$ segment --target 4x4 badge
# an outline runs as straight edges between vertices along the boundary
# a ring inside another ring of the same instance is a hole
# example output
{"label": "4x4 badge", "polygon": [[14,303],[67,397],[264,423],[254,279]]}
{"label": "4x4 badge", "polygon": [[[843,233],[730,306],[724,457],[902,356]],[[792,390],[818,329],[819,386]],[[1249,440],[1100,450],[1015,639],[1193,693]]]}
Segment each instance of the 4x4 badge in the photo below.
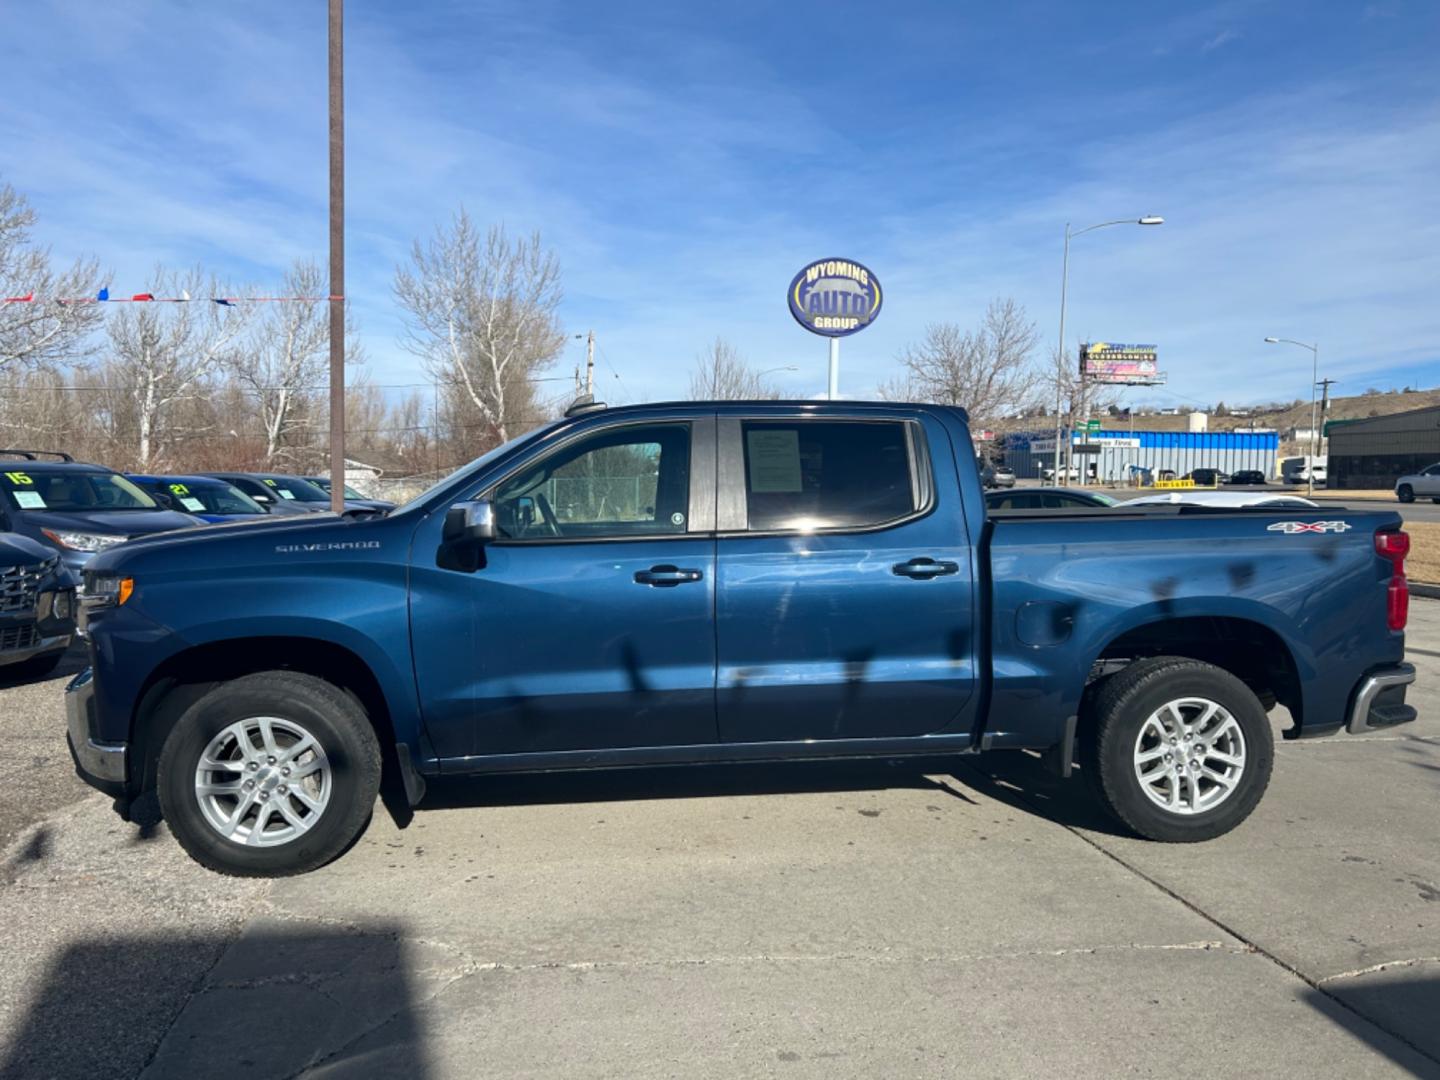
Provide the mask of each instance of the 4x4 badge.
{"label": "4x4 badge", "polygon": [[1288,534],[1311,533],[1343,532],[1352,528],[1350,523],[1343,521],[1318,521],[1314,522],[1286,521],[1272,524],[1267,527],[1267,531],[1276,531]]}

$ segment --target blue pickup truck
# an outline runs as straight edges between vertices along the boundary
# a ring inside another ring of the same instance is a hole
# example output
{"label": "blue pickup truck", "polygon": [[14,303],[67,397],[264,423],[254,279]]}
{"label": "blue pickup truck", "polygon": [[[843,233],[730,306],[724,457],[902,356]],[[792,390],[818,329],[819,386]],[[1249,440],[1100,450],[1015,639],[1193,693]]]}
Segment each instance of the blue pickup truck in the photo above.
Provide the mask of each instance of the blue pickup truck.
{"label": "blue pickup truck", "polygon": [[304,872],[338,856],[365,828],[385,769],[415,805],[431,776],[642,765],[1039,750],[1062,776],[1078,761],[1106,807],[1136,834],[1160,841],[1201,841],[1231,830],[1253,810],[1268,784],[1274,747],[1266,711],[1284,704],[1294,739],[1403,723],[1416,715],[1404,698],[1415,669],[1404,662],[1406,536],[1394,511],[1108,507],[988,513],[963,409],[886,403],[730,402],[580,408],[481,457],[382,519],[311,516],[140,539],[96,556],[86,569],[85,612],[93,665],[67,688],[68,735],[81,777],[115,797],[120,813],[152,791],[175,838],[204,866],[237,875]]}

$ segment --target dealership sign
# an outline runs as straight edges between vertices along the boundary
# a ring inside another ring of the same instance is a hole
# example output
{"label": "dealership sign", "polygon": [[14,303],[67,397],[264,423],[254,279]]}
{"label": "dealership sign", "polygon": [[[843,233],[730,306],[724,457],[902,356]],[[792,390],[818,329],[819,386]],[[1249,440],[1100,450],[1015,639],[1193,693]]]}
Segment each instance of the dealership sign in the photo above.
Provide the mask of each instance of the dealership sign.
{"label": "dealership sign", "polygon": [[1166,381],[1158,371],[1157,348],[1152,344],[1121,344],[1097,342],[1082,345],[1080,352],[1080,371],[1083,377],[1094,382],[1127,385],[1154,385]]}
{"label": "dealership sign", "polygon": [[853,261],[841,259],[822,259],[807,265],[795,276],[790,285],[788,299],[790,312],[802,326],[814,333],[830,337],[846,336],[868,327],[879,314],[883,298],[878,278],[866,267]]}

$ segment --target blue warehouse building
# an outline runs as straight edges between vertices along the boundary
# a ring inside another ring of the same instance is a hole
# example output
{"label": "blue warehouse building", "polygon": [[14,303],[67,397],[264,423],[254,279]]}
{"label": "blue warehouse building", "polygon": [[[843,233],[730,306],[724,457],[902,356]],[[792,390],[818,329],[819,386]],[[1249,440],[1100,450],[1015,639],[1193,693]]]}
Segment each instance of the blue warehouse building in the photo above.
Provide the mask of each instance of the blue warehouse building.
{"label": "blue warehouse building", "polygon": [[[1136,469],[1148,470],[1155,476],[1168,471],[1181,478],[1197,468],[1214,468],[1230,474],[1240,470],[1260,470],[1269,481],[1277,476],[1278,433],[1168,432],[1108,430],[1087,434],[1073,433],[1069,442],[1078,446],[1094,446],[1098,452],[1092,454],[1076,453],[1071,460],[1092,479],[1125,484]],[[1021,477],[1040,477],[1042,467],[1053,465],[1054,431],[1011,434],[1004,439],[1005,462]],[[1062,460],[1068,456],[1062,444]]]}

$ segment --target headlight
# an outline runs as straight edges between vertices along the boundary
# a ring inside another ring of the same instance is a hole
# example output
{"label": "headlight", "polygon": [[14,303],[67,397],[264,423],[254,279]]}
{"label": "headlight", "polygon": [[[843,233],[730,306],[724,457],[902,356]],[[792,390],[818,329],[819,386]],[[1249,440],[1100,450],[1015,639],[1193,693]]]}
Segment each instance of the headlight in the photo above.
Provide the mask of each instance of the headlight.
{"label": "headlight", "polygon": [[64,531],[52,531],[45,528],[44,534],[57,544],[69,549],[92,553],[101,551],[126,541],[129,537]]}
{"label": "headlight", "polygon": [[134,588],[134,578],[115,575],[101,575],[87,574],[82,600],[85,606],[90,609],[123,605],[132,595]]}

